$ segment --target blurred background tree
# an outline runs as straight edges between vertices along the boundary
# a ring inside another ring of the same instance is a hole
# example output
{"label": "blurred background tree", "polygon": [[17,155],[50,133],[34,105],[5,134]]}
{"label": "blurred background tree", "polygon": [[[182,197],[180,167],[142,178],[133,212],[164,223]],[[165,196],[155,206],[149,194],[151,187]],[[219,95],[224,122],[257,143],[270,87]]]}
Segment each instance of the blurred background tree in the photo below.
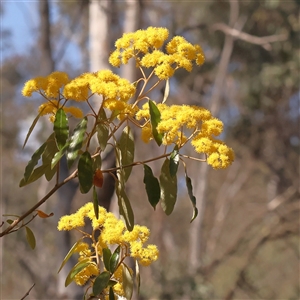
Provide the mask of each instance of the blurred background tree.
{"label": "blurred background tree", "polygon": [[[37,201],[50,186],[41,180],[33,185],[19,189],[18,184],[31,151],[30,144],[21,150],[25,132],[34,116],[39,100],[24,101],[19,90],[27,79],[57,70],[65,71],[74,77],[85,71],[102,68],[101,62],[106,61],[115,41],[124,32],[152,26],[166,26],[173,35],[180,34],[193,43],[200,43],[207,57],[204,66],[190,73],[180,72],[170,81],[171,91],[169,102],[194,104],[209,108],[226,124],[224,139],[236,151],[236,160],[228,170],[216,171],[205,165],[190,164],[189,176],[192,178],[200,214],[193,224],[189,223],[191,213],[185,188],[179,186],[179,198],[173,214],[167,218],[159,208],[154,213],[139,186],[142,170],[135,168],[135,177],[130,179],[128,194],[133,204],[137,222],[152,229],[152,242],[159,246],[161,254],[160,261],[142,272],[142,292],[136,299],[300,299],[299,274],[299,43],[300,36],[299,1],[198,1],[78,1],[69,2],[3,3],[0,11],[3,21],[10,5],[29,18],[28,9],[39,17],[35,28],[31,29],[30,50],[14,53],[12,28],[6,27],[4,21],[1,30],[2,59],[1,64],[1,117],[2,163],[1,172],[2,214],[20,214]],[[32,228],[37,238],[37,247],[33,252],[26,244],[24,231],[2,237],[1,299],[21,299],[29,288],[36,283],[27,299],[80,299],[81,290],[75,290],[73,283],[67,291],[63,286],[63,278],[57,276],[57,269],[73,238],[56,231],[57,220],[64,214],[75,210],[91,197],[78,194],[76,184],[68,187],[45,204],[42,210],[55,213],[55,217],[32,222]],[[46,119],[44,124],[30,140],[37,145],[49,126]],[[106,206],[110,205],[113,185],[107,185],[101,198]],[[154,149],[151,144],[138,146],[137,160]],[[121,75],[130,79],[136,77],[131,66],[119,70]],[[114,164],[107,153],[107,164]],[[153,165],[157,172],[160,166]],[[156,93],[153,98],[162,97]]]}

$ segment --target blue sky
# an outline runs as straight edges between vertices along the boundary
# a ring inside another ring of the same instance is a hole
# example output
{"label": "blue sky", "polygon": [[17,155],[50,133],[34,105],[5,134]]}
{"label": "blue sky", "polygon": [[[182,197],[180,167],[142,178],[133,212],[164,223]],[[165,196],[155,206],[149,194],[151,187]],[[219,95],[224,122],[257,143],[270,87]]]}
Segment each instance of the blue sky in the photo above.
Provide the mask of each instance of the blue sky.
{"label": "blue sky", "polygon": [[24,52],[29,49],[36,37],[35,34],[35,30],[38,26],[37,9],[38,1],[2,1],[2,5],[5,13],[1,17],[1,30],[10,30],[11,37],[9,41],[12,48],[4,49],[2,54],[2,58],[15,54],[20,54]]}

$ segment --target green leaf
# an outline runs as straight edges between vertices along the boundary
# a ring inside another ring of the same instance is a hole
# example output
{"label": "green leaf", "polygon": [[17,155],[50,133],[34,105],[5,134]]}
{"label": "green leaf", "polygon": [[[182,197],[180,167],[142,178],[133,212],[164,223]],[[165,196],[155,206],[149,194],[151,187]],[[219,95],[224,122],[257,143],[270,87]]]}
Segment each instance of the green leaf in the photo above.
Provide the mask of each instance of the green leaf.
{"label": "green leaf", "polygon": [[80,241],[82,240],[80,240],[76,242],[71,248],[65,257],[58,271],[58,274],[70,258],[76,249],[77,245],[82,242]]}
{"label": "green leaf", "polygon": [[52,170],[61,159],[65,153],[69,146],[69,143],[67,143],[64,147],[55,154],[51,162],[51,168]]}
{"label": "green leaf", "polygon": [[80,189],[82,193],[86,193],[90,190],[93,185],[93,162],[90,154],[87,150],[80,157],[78,164],[78,176],[80,187]]}
{"label": "green leaf", "polygon": [[96,156],[94,159],[93,166],[93,170],[95,173],[96,169],[101,169],[102,163],[102,159],[100,155]]}
{"label": "green leaf", "polygon": [[144,182],[148,198],[149,201],[151,205],[154,209],[155,211],[156,206],[160,199],[160,194],[161,192],[159,182],[157,178],[155,177],[154,176],[152,170],[148,165],[144,164],[144,178],[143,182]]}
{"label": "green leaf", "polygon": [[167,215],[171,214],[174,208],[176,202],[177,196],[177,179],[176,175],[171,177],[170,172],[170,162],[168,158],[167,158],[163,164],[161,171],[160,177],[161,197],[161,204],[164,211]]}
{"label": "green leaf", "polygon": [[105,248],[101,251],[103,251],[103,259],[104,265],[107,271],[110,271],[110,259],[112,255],[111,250],[109,248]]}
{"label": "green leaf", "polygon": [[59,149],[62,149],[64,145],[65,145],[69,135],[69,131],[68,120],[67,116],[65,112],[61,107],[56,113],[54,123],[54,128],[53,128],[55,135],[56,142]]}
{"label": "green leaf", "polygon": [[96,188],[97,187],[93,186],[93,202],[94,212],[97,220],[99,217],[99,207],[98,198],[96,190]]}
{"label": "green leaf", "polygon": [[87,127],[88,120],[85,116],[76,127],[74,130],[73,134],[70,138],[69,147],[68,145],[67,153],[67,157],[68,167],[70,168],[76,159],[78,155],[79,150],[82,148],[84,138]]}
{"label": "green leaf", "polygon": [[118,246],[112,255],[110,259],[109,265],[109,269],[111,273],[114,273],[117,267],[119,262],[120,252],[120,246]]}
{"label": "green leaf", "polygon": [[122,274],[123,280],[123,287],[126,299],[129,300],[132,298],[133,290],[133,277],[130,272],[129,268],[123,262],[122,266],[123,270]]}
{"label": "green leaf", "polygon": [[124,221],[128,230],[128,231],[132,231],[132,230],[134,226],[134,216],[132,208],[129,200],[125,192],[123,184],[122,184],[119,179],[116,189],[116,192],[118,200],[119,212],[121,217]]}
{"label": "green leaf", "polygon": [[27,134],[22,148],[24,148],[32,132],[40,117],[42,113],[45,108],[45,106],[39,113],[34,120],[29,129]]}
{"label": "green leaf", "polygon": [[[132,132],[129,126],[126,126],[123,131],[121,135],[120,139],[118,143],[118,148],[120,149],[121,155],[121,163],[120,167],[121,167],[132,164],[134,160],[134,137]],[[128,179],[130,175],[132,169],[132,165],[131,167],[127,167],[121,170],[124,174],[124,181],[126,182]]]}
{"label": "green leaf", "polygon": [[109,293],[109,300],[115,300],[115,296],[113,290],[112,286],[111,288],[110,286]]}
{"label": "green leaf", "polygon": [[46,170],[47,172],[48,166],[46,165],[42,165],[34,170],[30,177],[29,177],[27,181],[26,182],[24,178],[20,181],[19,186],[20,187],[22,187],[31,183],[35,181],[45,174]]}
{"label": "green leaf", "polygon": [[14,221],[12,219],[8,219],[5,221],[9,224],[12,224]]}
{"label": "green leaf", "polygon": [[96,277],[96,278],[94,282],[93,289],[93,293],[95,296],[99,296],[102,291],[107,287],[110,279],[110,273],[107,271],[105,271]]}
{"label": "green leaf", "polygon": [[196,218],[198,214],[198,210],[196,206],[196,199],[194,195],[193,194],[193,190],[192,183],[190,177],[188,177],[187,173],[185,173],[186,185],[188,190],[188,194],[190,199],[192,203],[193,209],[193,213],[192,218],[190,222],[191,222]]}
{"label": "green leaf", "polygon": [[47,169],[45,172],[45,176],[48,181],[49,181],[53,178],[54,174],[58,171],[54,168],[52,170],[51,165],[51,163],[53,158],[58,151],[59,151],[55,140],[55,133],[54,133],[50,135],[46,142],[47,144],[46,148],[43,154],[42,155],[42,159],[43,165],[47,165]]}
{"label": "green leaf", "polygon": [[91,264],[90,258],[86,258],[76,264],[70,271],[65,281],[65,287],[66,287],[73,281],[75,276],[81,271],[85,268],[90,264]]}
{"label": "green leaf", "polygon": [[27,182],[29,178],[32,174],[35,166],[37,165],[40,158],[43,153],[44,152],[47,145],[46,141],[45,143],[40,146],[34,153],[31,158],[31,159],[28,163],[28,164],[25,169],[24,177],[24,181]]}
{"label": "green leaf", "polygon": [[32,249],[35,249],[36,243],[35,237],[32,231],[29,227],[25,226],[26,232],[26,238],[28,243]]}
{"label": "green leaf", "polygon": [[109,129],[107,125],[103,123],[98,123],[96,127],[97,133],[98,142],[102,151],[104,151],[106,147],[108,141],[109,133]]}
{"label": "green leaf", "polygon": [[152,133],[155,140],[159,147],[162,143],[162,141],[163,135],[158,133],[157,128],[157,126],[161,120],[160,116],[161,116],[160,112],[157,107],[154,101],[149,100],[148,103],[149,103],[150,119],[152,129]]}
{"label": "green leaf", "polygon": [[177,172],[179,164],[179,155],[178,146],[176,145],[170,156],[170,163],[169,168],[170,174],[173,178],[177,173]]}
{"label": "green leaf", "polygon": [[135,268],[136,278],[137,292],[138,296],[140,292],[140,281],[141,283],[140,274],[139,265],[137,260],[135,260]]}

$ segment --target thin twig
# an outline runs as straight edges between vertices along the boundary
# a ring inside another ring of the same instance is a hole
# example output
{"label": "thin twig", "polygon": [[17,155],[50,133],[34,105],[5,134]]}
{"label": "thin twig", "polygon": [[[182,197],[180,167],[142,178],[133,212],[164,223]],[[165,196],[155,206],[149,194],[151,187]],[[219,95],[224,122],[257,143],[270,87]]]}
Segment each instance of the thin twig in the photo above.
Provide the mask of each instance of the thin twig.
{"label": "thin twig", "polygon": [[284,41],[288,39],[288,34],[284,33],[282,34],[266,36],[262,37],[254,36],[231,27],[223,23],[216,23],[210,28],[214,31],[219,30],[225,33],[226,34],[238,39],[243,40],[250,43],[262,46],[265,49],[269,51],[271,50],[271,46],[270,43],[282,41]]}
{"label": "thin twig", "polygon": [[35,282],[26,293],[20,300],[24,300],[29,294],[31,290],[32,290],[35,285]]}

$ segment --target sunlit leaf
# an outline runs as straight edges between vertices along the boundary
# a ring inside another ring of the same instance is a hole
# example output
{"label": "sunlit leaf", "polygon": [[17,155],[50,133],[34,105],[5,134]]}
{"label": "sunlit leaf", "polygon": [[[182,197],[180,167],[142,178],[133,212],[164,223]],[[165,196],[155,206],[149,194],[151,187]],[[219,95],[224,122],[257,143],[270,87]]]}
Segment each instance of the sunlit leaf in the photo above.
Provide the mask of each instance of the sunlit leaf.
{"label": "sunlit leaf", "polygon": [[112,254],[110,249],[109,248],[105,248],[101,251],[103,252],[103,259],[104,265],[107,271],[110,271],[110,259]]}
{"label": "sunlit leaf", "polygon": [[58,271],[59,274],[60,271],[64,266],[70,258],[76,249],[79,243],[81,243],[81,240],[80,240],[76,242],[71,248],[65,257]]}
{"label": "sunlit leaf", "polygon": [[66,287],[73,281],[75,276],[81,271],[85,268],[90,264],[91,264],[90,258],[86,258],[79,262],[72,268],[67,277],[65,281],[65,287]]}
{"label": "sunlit leaf", "polygon": [[35,166],[37,165],[39,160],[40,160],[41,156],[43,153],[47,145],[46,141],[45,143],[40,146],[34,153],[31,158],[31,159],[28,163],[25,169],[24,177],[24,181],[27,182],[29,178],[32,174]]}
{"label": "sunlit leaf", "polygon": [[111,273],[114,273],[116,269],[117,265],[118,266],[120,254],[120,246],[118,246],[112,255],[110,259],[109,266],[110,268],[109,269]]}
{"label": "sunlit leaf", "polygon": [[80,191],[83,193],[87,193],[91,188],[93,184],[93,168],[92,164],[93,162],[90,153],[86,150],[80,157],[78,164],[78,176],[80,187]]}
{"label": "sunlit leaf", "polygon": [[161,116],[160,112],[157,107],[154,101],[149,100],[148,103],[149,103],[150,119],[151,123],[152,131],[153,136],[156,142],[159,146],[163,143],[162,142],[163,135],[158,133],[157,128],[157,126],[161,120]]}
{"label": "sunlit leaf", "polygon": [[167,78],[166,83],[164,94],[164,95],[162,103],[165,103],[169,95],[170,87],[169,78],[168,80]]}
{"label": "sunlit leaf", "polygon": [[134,216],[132,208],[129,200],[125,192],[123,185],[119,180],[116,188],[116,192],[118,200],[119,212],[121,217],[124,221],[128,230],[131,231],[132,231],[134,224]]}
{"label": "sunlit leaf", "polygon": [[140,275],[139,265],[137,260],[135,260],[135,267],[136,279],[137,293],[139,296],[140,288],[140,284],[141,280]]}
{"label": "sunlit leaf", "polygon": [[179,164],[179,155],[178,146],[176,145],[170,156],[170,161],[169,168],[170,174],[172,177],[176,175],[177,173],[178,168]]}
{"label": "sunlit leaf", "polygon": [[35,237],[32,231],[29,227],[25,226],[26,232],[26,239],[29,245],[32,249],[35,249],[36,243]]}
{"label": "sunlit leaf", "polygon": [[62,158],[67,150],[69,146],[68,142],[64,147],[55,154],[51,162],[51,169],[53,169],[56,165]]}
{"label": "sunlit leaf", "polygon": [[144,178],[143,182],[144,182],[148,199],[152,207],[155,209],[157,204],[159,201],[161,192],[159,182],[157,178],[155,177],[154,176],[152,170],[148,165],[144,164]]}
{"label": "sunlit leaf", "polygon": [[44,106],[43,108],[36,117],[30,127],[27,134],[23,145],[22,148],[24,148],[33,130],[45,108]]}
{"label": "sunlit leaf", "polygon": [[97,220],[99,217],[99,207],[98,198],[96,190],[96,188],[97,187],[93,186],[93,202],[94,212]]}
{"label": "sunlit leaf", "polygon": [[61,108],[57,110],[55,117],[54,124],[54,128],[53,128],[55,135],[56,142],[59,149],[62,149],[64,145],[65,145],[69,135],[69,131],[68,120],[67,116],[65,112],[62,108]]}
{"label": "sunlit leaf", "polygon": [[192,203],[193,209],[193,213],[192,218],[190,222],[191,222],[196,218],[198,214],[198,210],[196,206],[196,199],[194,195],[193,194],[193,190],[192,183],[190,177],[188,177],[187,173],[185,173],[186,185],[188,190],[188,194],[190,199]]}
{"label": "sunlit leaf", "polygon": [[171,214],[174,208],[176,202],[177,196],[177,179],[176,175],[171,177],[170,172],[170,168],[169,166],[170,162],[168,158],[167,158],[163,164],[162,168],[161,169],[160,179],[161,195],[161,204],[164,211],[167,215]]}
{"label": "sunlit leaf", "polygon": [[110,273],[107,271],[105,271],[96,277],[96,278],[93,285],[93,293],[95,296],[99,296],[102,291],[107,287],[110,279]]}
{"label": "sunlit leaf", "polygon": [[69,147],[68,145],[67,153],[67,157],[68,167],[70,168],[78,156],[79,151],[82,147],[84,139],[88,121],[87,117],[84,117],[76,127],[74,130],[73,134],[70,138]]}
{"label": "sunlit leaf", "polygon": [[126,299],[129,300],[132,298],[133,290],[133,276],[132,276],[130,271],[128,267],[128,266],[123,263],[122,266],[123,270],[122,274],[123,282],[123,287]]}
{"label": "sunlit leaf", "polygon": [[[126,126],[123,131],[121,135],[120,139],[118,143],[118,148],[120,149],[121,155],[121,163],[120,167],[121,167],[132,164],[134,160],[134,137],[132,131],[129,126]],[[121,170],[124,174],[124,181],[126,182],[128,179],[130,175],[132,169],[132,165],[131,167],[127,167]]]}

